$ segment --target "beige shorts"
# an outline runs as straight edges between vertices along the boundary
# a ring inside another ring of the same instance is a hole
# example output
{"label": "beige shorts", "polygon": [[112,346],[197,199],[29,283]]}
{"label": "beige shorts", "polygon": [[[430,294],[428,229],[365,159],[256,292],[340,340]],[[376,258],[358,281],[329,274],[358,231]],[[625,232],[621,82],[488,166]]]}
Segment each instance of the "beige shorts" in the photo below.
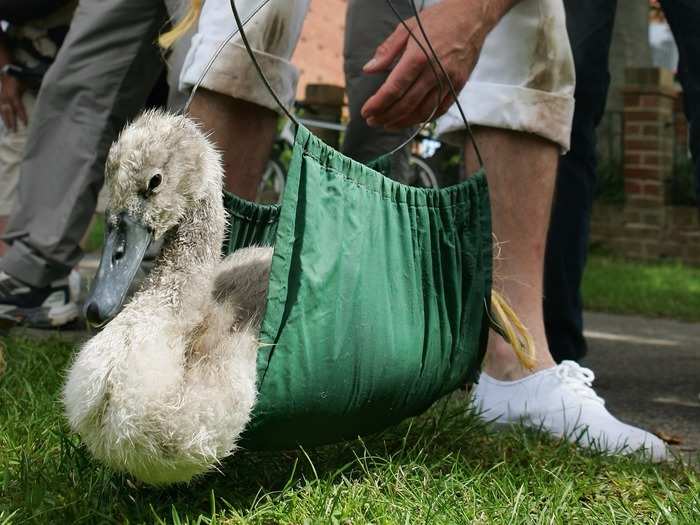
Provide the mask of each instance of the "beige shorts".
{"label": "beige shorts", "polygon": [[[574,107],[575,70],[566,28],[564,7],[561,0],[524,0],[515,6],[488,35],[477,64],[458,98],[471,124],[532,133],[559,144],[564,152],[569,149]],[[455,104],[437,122],[437,130],[441,134],[453,139],[455,134],[464,134],[464,124]]]}
{"label": "beige shorts", "polygon": [[[20,174],[20,168],[28,135],[27,127],[20,123],[16,131],[9,131],[0,120],[0,216],[6,216],[10,214],[15,201],[15,197]],[[31,92],[24,92],[23,101],[28,118],[31,119],[36,97]]]}
{"label": "beige shorts", "polygon": [[[244,29],[250,45],[256,52],[256,56],[272,87],[286,106],[291,107],[294,101],[299,74],[297,69],[290,60],[299,38],[310,0],[270,0],[264,8],[253,17]],[[201,84],[205,88],[241,99],[278,111],[277,105],[261,81],[238,35],[225,46],[207,73]],[[184,62],[180,78],[180,90],[189,90],[196,84],[212,57],[220,46],[237,26],[232,13],[229,0],[205,0],[198,27]],[[260,0],[236,0],[236,6],[242,21],[260,4]]]}
{"label": "beige shorts", "polygon": [[[574,105],[573,95],[575,83],[574,66],[565,24],[565,16],[562,0],[523,0],[508,13],[487,37],[478,62],[468,82],[460,94],[460,101],[471,124],[533,133],[559,144],[564,151],[568,150]],[[293,103],[299,73],[289,61],[299,37],[310,0],[273,0],[245,26],[252,48],[259,50],[257,56],[274,89],[288,106]],[[226,46],[207,74],[202,85],[212,90],[277,110],[275,102],[266,91],[240,41],[236,40]],[[180,88],[189,89],[197,80],[220,44],[236,26],[230,9],[229,0],[206,0],[197,30],[180,76]],[[464,133],[464,125],[454,105],[437,123],[438,132],[450,138],[464,140],[454,135]],[[243,20],[259,4],[259,0],[237,0],[236,4]],[[426,7],[441,0],[426,0]]]}

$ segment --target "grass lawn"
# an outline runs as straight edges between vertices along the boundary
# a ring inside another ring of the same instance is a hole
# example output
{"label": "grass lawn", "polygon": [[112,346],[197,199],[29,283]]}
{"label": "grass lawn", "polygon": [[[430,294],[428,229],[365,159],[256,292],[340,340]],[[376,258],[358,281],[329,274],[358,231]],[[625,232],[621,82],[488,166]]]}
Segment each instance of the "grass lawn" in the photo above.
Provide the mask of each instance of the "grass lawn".
{"label": "grass lawn", "polygon": [[54,339],[39,342],[5,337],[8,371],[0,381],[0,525],[27,523],[196,523],[215,524],[254,523],[402,524],[425,523],[698,523],[700,519],[700,478],[682,465],[651,466],[630,458],[609,458],[579,451],[573,446],[518,429],[497,433],[487,429],[464,410],[464,396],[460,393],[436,405],[430,412],[386,432],[361,441],[309,450],[274,453],[240,453],[224,463],[221,473],[213,473],[187,486],[165,489],[147,488],[94,462],[67,430],[58,395],[73,345]]}
{"label": "grass lawn", "polygon": [[596,254],[592,254],[588,262],[583,281],[582,291],[585,308],[589,310],[626,314],[634,314],[651,317],[663,317],[700,323],[700,269],[682,265],[678,263],[638,263]]}

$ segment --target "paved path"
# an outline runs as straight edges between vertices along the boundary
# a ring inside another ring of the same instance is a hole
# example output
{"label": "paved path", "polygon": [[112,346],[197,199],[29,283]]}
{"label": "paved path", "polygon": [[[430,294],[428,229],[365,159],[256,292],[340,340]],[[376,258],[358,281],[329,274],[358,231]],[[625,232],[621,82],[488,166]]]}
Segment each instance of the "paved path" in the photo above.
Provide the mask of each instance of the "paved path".
{"label": "paved path", "polygon": [[[598,393],[605,398],[610,411],[621,419],[654,432],[676,437],[681,441],[674,448],[693,460],[693,463],[700,464],[700,324],[691,324],[665,320],[654,320],[637,317],[590,313],[586,315],[586,333],[589,344],[588,356],[582,364],[593,369],[596,375],[595,387]],[[82,331],[61,331],[58,336],[78,343],[89,335]],[[14,333],[22,331],[34,337],[45,337],[53,332],[13,329]]]}
{"label": "paved path", "polygon": [[700,453],[700,325],[664,320],[653,320],[637,317],[587,313],[585,321],[589,352],[582,364],[593,369],[596,375],[595,387],[600,396],[605,398],[609,409],[622,420],[645,428],[652,431],[678,437],[681,442],[673,448],[697,460]]}

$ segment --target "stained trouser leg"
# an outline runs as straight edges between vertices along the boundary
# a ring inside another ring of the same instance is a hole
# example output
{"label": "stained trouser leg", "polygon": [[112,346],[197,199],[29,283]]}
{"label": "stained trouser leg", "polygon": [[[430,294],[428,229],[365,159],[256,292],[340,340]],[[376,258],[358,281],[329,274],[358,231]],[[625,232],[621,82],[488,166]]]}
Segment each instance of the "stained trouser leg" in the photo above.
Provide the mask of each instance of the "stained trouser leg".
{"label": "stained trouser leg", "polygon": [[124,123],[138,112],[161,71],[162,60],[154,41],[165,20],[165,8],[162,0],[83,0],[79,4],[66,39],[43,83],[32,120],[19,183],[17,203],[9,220],[6,236],[12,245],[0,263],[0,269],[32,286],[44,286],[53,280],[67,275],[82,255],[79,245],[92,216],[103,180],[103,166],[109,146]]}
{"label": "stained trouser leg", "polygon": [[[377,46],[393,32],[399,22],[395,15],[386,2],[371,0],[349,0],[347,10],[344,49],[344,67],[349,106],[350,118],[345,134],[342,149],[343,153],[362,162],[368,162],[392,150],[408,138],[414,130],[388,131],[382,128],[370,128],[360,114],[360,109],[368,98],[376,92],[386,78],[388,74],[364,75],[361,68],[373,55]],[[391,176],[398,180],[403,180],[402,174],[406,173],[408,166],[409,150],[405,148],[395,154],[392,164]],[[411,10],[405,2],[397,2],[396,6],[402,16],[406,18],[411,17]]]}
{"label": "stained trouser leg", "polygon": [[610,0],[565,0],[567,27],[574,57],[576,72],[575,109],[570,150],[560,161],[558,171],[545,259],[544,315],[547,338],[552,355],[557,362],[568,359],[577,360],[585,356],[586,344],[583,335],[582,302],[580,289],[587,253],[591,211],[596,174],[596,147],[595,130],[603,115],[609,83],[608,60],[616,3]]}
{"label": "stained trouser leg", "polygon": [[700,209],[700,4],[695,0],[662,0],[661,4],[679,50],[679,59],[678,74],[683,90],[684,109],[690,128],[689,146],[695,166],[695,184],[697,204]]}

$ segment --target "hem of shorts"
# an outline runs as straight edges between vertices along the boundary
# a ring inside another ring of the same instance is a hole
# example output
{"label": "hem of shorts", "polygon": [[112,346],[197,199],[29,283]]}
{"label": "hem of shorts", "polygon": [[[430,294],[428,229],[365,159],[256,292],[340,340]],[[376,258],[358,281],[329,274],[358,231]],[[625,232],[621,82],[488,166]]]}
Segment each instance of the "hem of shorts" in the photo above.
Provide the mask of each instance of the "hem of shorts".
{"label": "hem of shorts", "polygon": [[[221,51],[199,86],[262,106],[278,112],[283,113],[263,84],[244,46],[231,41]],[[291,108],[294,103],[299,73],[296,67],[289,61],[262,51],[253,50],[269,82],[287,108]],[[191,55],[186,61],[179,83],[179,89],[189,91],[198,81],[202,71],[202,67],[194,67],[194,64],[207,64],[220,45],[220,41],[211,39],[199,39],[190,51]]]}
{"label": "hem of shorts", "polygon": [[[571,95],[548,92],[525,87],[490,83],[473,82],[467,83],[459,96],[460,102],[471,125],[490,127],[531,133],[558,144],[564,154],[569,150],[574,108],[573,91]],[[437,120],[437,132],[445,141],[456,143],[461,146],[464,142],[465,127],[456,105],[454,103],[446,113]]]}

